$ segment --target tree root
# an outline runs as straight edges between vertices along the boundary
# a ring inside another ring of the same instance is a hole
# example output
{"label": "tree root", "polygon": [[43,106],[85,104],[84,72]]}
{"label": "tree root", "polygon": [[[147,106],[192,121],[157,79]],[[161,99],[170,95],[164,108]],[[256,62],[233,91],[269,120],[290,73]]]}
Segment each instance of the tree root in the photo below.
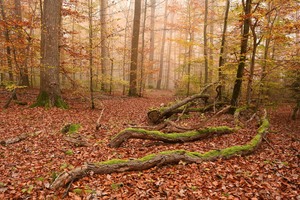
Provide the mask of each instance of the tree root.
{"label": "tree root", "polygon": [[264,117],[260,126],[257,131],[257,134],[253,138],[253,139],[244,145],[233,146],[226,148],[218,150],[211,150],[205,153],[191,152],[184,150],[165,151],[155,154],[151,154],[141,158],[132,160],[120,159],[116,159],[95,163],[89,163],[71,170],[71,171],[62,173],[59,177],[57,177],[51,185],[50,188],[54,190],[67,185],[73,181],[82,178],[91,174],[107,174],[115,172],[138,171],[148,169],[159,165],[159,166],[171,164],[176,164],[180,162],[191,163],[200,163],[206,161],[210,161],[222,158],[226,159],[234,156],[251,154],[258,148],[261,143],[263,138],[267,131],[269,126],[269,121]]}
{"label": "tree root", "polygon": [[142,129],[140,129],[128,128],[122,131],[114,137],[113,138],[110,142],[109,146],[112,147],[116,148],[121,146],[121,144],[129,139],[135,138],[136,139],[144,139],[162,141],[168,143],[184,142],[188,142],[202,139],[218,135],[230,133],[234,131],[234,129],[224,126],[220,126],[222,127],[213,127],[200,130],[186,131],[188,132],[178,133],[172,133],[166,134],[162,132],[158,131],[149,131]]}

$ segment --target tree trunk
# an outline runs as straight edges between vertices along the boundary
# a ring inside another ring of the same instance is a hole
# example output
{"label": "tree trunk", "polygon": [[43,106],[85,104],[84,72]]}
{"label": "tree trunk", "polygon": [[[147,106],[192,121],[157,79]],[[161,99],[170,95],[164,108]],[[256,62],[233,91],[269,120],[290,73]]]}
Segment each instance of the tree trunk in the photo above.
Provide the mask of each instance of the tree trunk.
{"label": "tree trunk", "polygon": [[22,28],[19,24],[23,23],[22,22],[22,15],[21,4],[20,0],[14,0],[15,8],[15,17],[17,21],[17,23],[15,26],[18,36],[17,35],[18,41],[18,42],[22,44],[22,46],[18,47],[14,47],[15,57],[15,62],[17,67],[18,65],[20,77],[18,85],[27,86],[29,86],[29,79],[27,65],[27,61],[25,53],[25,40],[22,33]]}
{"label": "tree trunk", "polygon": [[62,4],[62,0],[45,0],[43,8],[42,29],[41,33],[42,35],[41,48],[42,52],[41,65],[40,76],[41,74],[40,85],[40,92],[37,98],[36,103],[32,106],[52,107],[54,106],[62,108],[67,108],[66,104],[63,100],[61,95],[59,77],[60,58],[59,47],[61,12]]}
{"label": "tree trunk", "polygon": [[[127,12],[125,28],[124,33],[125,31],[124,40],[124,51],[123,55],[122,72],[123,80],[124,82],[127,81],[126,66],[127,61],[126,58],[128,57],[127,50],[127,39],[128,27],[129,17],[129,13],[131,6],[131,2],[130,0],[129,5],[128,12]],[[126,87],[124,83],[123,85],[123,90],[122,92],[124,96],[125,94]]]}
{"label": "tree trunk", "polygon": [[204,66],[205,70],[204,83],[205,85],[208,84],[208,54],[207,36],[208,17],[208,0],[205,0],[205,6],[204,23],[203,35],[204,41]]}
{"label": "tree trunk", "polygon": [[151,7],[150,24],[150,45],[149,60],[150,64],[149,68],[150,72],[148,76],[148,85],[152,88],[154,88],[154,77],[153,73],[154,67],[154,62],[155,42],[155,35],[154,31],[155,25],[155,18],[156,4],[156,0],[151,0]]}
{"label": "tree trunk", "polygon": [[144,70],[145,46],[145,34],[146,26],[147,10],[147,0],[144,0],[144,8],[143,21],[142,28],[143,26],[142,33],[142,38],[141,55],[140,75],[139,90],[139,96],[143,96],[144,84],[145,84],[144,79]]}
{"label": "tree trunk", "polygon": [[250,66],[250,72],[248,80],[247,89],[246,97],[247,105],[249,105],[251,101],[252,91],[253,90],[252,87],[253,78],[254,74],[256,57],[256,52],[257,48],[260,43],[262,38],[259,39],[259,41],[257,41],[257,35],[255,31],[256,25],[257,27],[258,20],[252,25],[250,25],[250,26],[252,33],[253,39],[253,43],[252,56]]}
{"label": "tree trunk", "polygon": [[245,66],[246,58],[248,43],[249,32],[251,20],[250,16],[251,10],[251,4],[252,0],[246,0],[246,5],[243,0],[244,10],[244,16],[243,28],[241,44],[240,56],[239,61],[236,78],[233,90],[231,101],[231,108],[229,112],[233,114],[238,104],[238,100],[241,90],[243,75]]}
{"label": "tree trunk", "polygon": [[91,109],[95,109],[94,99],[93,78],[93,64],[94,66],[93,57],[93,51],[94,47],[93,42],[93,11],[92,6],[93,0],[88,0],[88,4],[89,26],[89,61],[89,69],[90,87],[91,105]]}
{"label": "tree trunk", "polygon": [[[170,75],[171,67],[171,56],[173,44],[172,39],[173,41],[173,30],[170,30],[169,41],[168,51],[167,60],[168,64],[167,67],[166,84],[166,89],[170,89],[170,82],[171,76],[170,78],[171,74]],[[174,14],[173,12],[171,19],[171,22],[173,25],[174,21]]]}
{"label": "tree trunk", "polygon": [[156,89],[161,89],[162,79],[164,67],[164,63],[165,49],[166,30],[168,18],[168,13],[167,8],[168,4],[168,0],[166,0],[165,3],[165,8],[164,21],[163,32],[161,48],[160,57],[160,62],[159,73],[157,83]]}
{"label": "tree trunk", "polygon": [[225,58],[224,52],[226,40],[227,25],[228,21],[228,17],[230,5],[230,0],[227,0],[225,13],[223,29],[221,43],[220,52],[219,61],[218,78],[220,85],[219,89],[219,93],[218,100],[221,101],[222,101],[223,91],[225,91],[224,79],[222,69],[224,67],[225,63]]}
{"label": "tree trunk", "polygon": [[[9,30],[7,25],[5,22],[4,26],[4,34],[6,45],[6,51],[7,63],[8,67],[9,81],[12,82],[14,81],[13,71],[12,60],[12,55],[10,43],[10,39]],[[3,0],[0,0],[1,14],[3,21],[6,22],[7,21],[5,11]]]}
{"label": "tree trunk", "polygon": [[267,74],[267,68],[269,56],[270,45],[271,41],[271,37],[274,25],[275,22],[277,18],[277,13],[271,21],[271,15],[270,11],[274,9],[273,8],[272,2],[270,2],[268,3],[268,7],[269,15],[267,16],[268,30],[267,28],[268,32],[267,33],[268,35],[265,40],[264,53],[264,55],[263,60],[264,58],[263,65],[261,71],[260,77],[259,96],[259,100],[262,101],[263,99],[265,83],[265,79]]}
{"label": "tree trunk", "polygon": [[101,90],[103,91],[107,90],[107,85],[106,81],[107,77],[107,69],[109,66],[109,52],[107,41],[108,30],[107,27],[107,14],[108,0],[100,0],[100,13],[101,31],[101,60],[100,58],[101,64]]}
{"label": "tree trunk", "polygon": [[137,73],[138,55],[139,37],[140,27],[141,7],[141,1],[139,0],[135,0],[134,20],[132,36],[131,55],[130,75],[130,81],[129,96],[137,96]]}

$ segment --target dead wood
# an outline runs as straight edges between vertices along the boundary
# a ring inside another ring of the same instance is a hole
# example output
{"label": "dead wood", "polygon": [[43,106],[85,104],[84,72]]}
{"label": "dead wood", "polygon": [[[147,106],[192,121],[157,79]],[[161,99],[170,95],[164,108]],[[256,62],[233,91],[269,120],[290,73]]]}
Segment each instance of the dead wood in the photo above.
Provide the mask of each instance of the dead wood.
{"label": "dead wood", "polygon": [[84,147],[82,146],[86,147],[91,145],[87,142],[88,141],[81,136],[82,135],[76,134],[71,134],[73,135],[65,136],[64,139],[65,140],[72,143],[77,147]]}
{"label": "dead wood", "polygon": [[[212,83],[208,85],[199,93],[191,96],[190,96],[175,104],[169,107],[165,108],[157,109],[149,111],[147,115],[148,117],[148,121],[152,124],[157,124],[162,122],[163,120],[168,118],[174,114],[174,111],[187,104],[197,99],[203,99],[206,103],[210,95],[204,94],[207,90],[210,87],[217,83]],[[176,112],[178,112],[177,110]]]}
{"label": "dead wood", "polygon": [[151,131],[157,130],[155,131],[170,132],[183,132],[191,130],[194,130],[194,128],[188,127],[183,127],[178,125],[174,122],[169,120],[167,120],[155,126],[134,126],[130,128],[140,129],[144,129],[149,131],[153,130]]}
{"label": "dead wood", "polygon": [[160,141],[168,143],[189,142],[202,139],[219,135],[223,134],[227,134],[232,132],[235,131],[231,128],[224,126],[220,126],[222,127],[216,127],[206,128],[201,130],[197,130],[189,131],[181,133],[170,133],[166,134],[162,132],[158,131],[150,131],[142,129],[137,129],[129,128],[122,131],[114,137],[113,138],[110,142],[109,146],[115,148],[120,147],[121,144],[129,139],[144,139]]}
{"label": "dead wood", "polygon": [[3,107],[5,109],[7,109],[12,100],[16,100],[17,98],[16,93],[16,89],[13,89],[13,90],[9,98],[6,103]]}
{"label": "dead wood", "polygon": [[98,174],[107,174],[116,172],[135,171],[139,171],[151,168],[157,166],[161,166],[171,164],[176,164],[180,162],[189,163],[201,163],[205,161],[211,161],[222,158],[227,159],[234,156],[241,155],[247,155],[253,153],[260,145],[264,136],[268,130],[269,124],[268,120],[264,117],[260,126],[257,131],[257,134],[253,138],[253,139],[244,145],[233,146],[226,148],[218,150],[211,150],[205,153],[191,152],[184,150],[165,151],[155,154],[151,154],[141,158],[132,160],[128,160],[116,159],[95,163],[88,163],[74,169],[68,172],[64,172],[58,177],[54,181],[51,185],[50,188],[54,190],[67,185],[75,180],[85,177],[89,175]]}
{"label": "dead wood", "polygon": [[31,136],[35,136],[39,135],[42,131],[38,131],[34,133],[29,134],[31,133],[23,133],[14,137],[9,138],[5,140],[0,141],[0,144],[4,146],[5,146],[19,142],[24,140]]}
{"label": "dead wood", "polygon": [[99,129],[101,126],[100,121],[102,117],[104,109],[103,108],[100,114],[98,120],[97,118],[96,126],[96,130],[100,130]]}

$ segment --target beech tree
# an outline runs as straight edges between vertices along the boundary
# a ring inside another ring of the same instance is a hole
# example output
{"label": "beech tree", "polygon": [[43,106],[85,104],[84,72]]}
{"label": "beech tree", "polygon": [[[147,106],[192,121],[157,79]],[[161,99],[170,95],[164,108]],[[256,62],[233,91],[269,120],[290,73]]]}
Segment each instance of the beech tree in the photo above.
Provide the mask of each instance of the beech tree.
{"label": "beech tree", "polygon": [[105,84],[106,82],[107,70],[109,66],[109,51],[107,41],[107,33],[108,29],[107,28],[107,11],[108,1],[106,0],[100,0],[100,11],[101,31],[101,61],[101,73],[102,77],[101,90],[106,90],[107,84]]}
{"label": "beech tree", "polygon": [[6,51],[6,55],[8,68],[9,80],[11,82],[15,81],[14,80],[13,74],[12,59],[12,52],[10,44],[9,46],[10,40],[10,32],[8,27],[6,14],[5,11],[4,4],[3,0],[0,0],[1,16],[4,23],[4,33],[6,45],[5,44]]}
{"label": "beech tree", "polygon": [[43,7],[42,20],[42,24],[41,39],[42,37],[41,46],[41,55],[40,82],[40,91],[35,104],[31,105],[33,106],[50,107],[54,107],[67,108],[67,104],[63,100],[61,95],[60,86],[59,76],[60,66],[60,55],[59,46],[61,13],[62,5],[62,0],[44,0]]}
{"label": "beech tree", "polygon": [[136,96],[138,95],[137,90],[137,73],[138,55],[139,37],[140,27],[141,7],[141,1],[139,0],[135,0],[134,22],[133,27],[132,37],[131,50],[131,55],[130,74],[130,79],[129,96]]}
{"label": "beech tree", "polygon": [[231,106],[230,113],[234,114],[235,109],[238,104],[238,99],[241,91],[242,81],[245,66],[246,58],[248,43],[249,32],[251,20],[250,16],[251,10],[251,6],[252,0],[246,0],[246,2],[243,0],[244,15],[242,37],[241,41],[241,45],[238,68],[237,71],[236,78],[233,90],[231,101]]}

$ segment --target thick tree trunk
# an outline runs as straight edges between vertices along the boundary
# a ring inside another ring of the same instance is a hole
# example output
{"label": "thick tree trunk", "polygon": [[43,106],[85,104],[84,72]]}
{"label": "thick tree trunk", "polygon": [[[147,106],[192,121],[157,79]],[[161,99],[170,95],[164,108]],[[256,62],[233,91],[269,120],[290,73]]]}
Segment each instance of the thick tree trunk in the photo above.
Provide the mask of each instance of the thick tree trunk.
{"label": "thick tree trunk", "polygon": [[225,159],[239,155],[247,155],[253,153],[260,145],[269,127],[269,123],[267,119],[263,118],[261,126],[258,128],[257,133],[253,138],[253,139],[244,145],[240,145],[232,146],[227,148],[215,150],[211,150],[205,153],[191,152],[183,150],[164,151],[156,154],[150,154],[138,159],[130,160],[115,159],[96,163],[89,163],[71,170],[71,171],[62,173],[59,177],[57,177],[50,187],[50,188],[54,190],[67,185],[74,181],[87,176],[90,174],[106,174],[118,172],[133,171],[139,171],[148,169],[157,166],[161,166],[171,164],[176,164],[180,162],[191,163],[201,163],[205,161],[211,161],[222,158]]}
{"label": "thick tree trunk", "polygon": [[66,104],[63,100],[61,95],[59,78],[60,58],[59,43],[60,39],[60,28],[61,16],[62,0],[45,0],[43,8],[42,29],[41,35],[42,34],[41,48],[42,53],[40,75],[41,75],[40,84],[40,92],[37,98],[36,103],[32,105],[33,107],[37,106],[48,107],[54,107],[67,108]]}
{"label": "thick tree trunk", "polygon": [[172,143],[189,142],[203,139],[233,132],[235,130],[233,129],[228,127],[222,126],[224,127],[214,127],[197,130],[189,131],[181,133],[168,133],[168,134],[158,131],[150,131],[143,129],[128,128],[122,131],[114,137],[113,138],[110,142],[109,146],[115,148],[120,147],[122,143],[130,139],[144,139],[160,141],[167,143]]}

